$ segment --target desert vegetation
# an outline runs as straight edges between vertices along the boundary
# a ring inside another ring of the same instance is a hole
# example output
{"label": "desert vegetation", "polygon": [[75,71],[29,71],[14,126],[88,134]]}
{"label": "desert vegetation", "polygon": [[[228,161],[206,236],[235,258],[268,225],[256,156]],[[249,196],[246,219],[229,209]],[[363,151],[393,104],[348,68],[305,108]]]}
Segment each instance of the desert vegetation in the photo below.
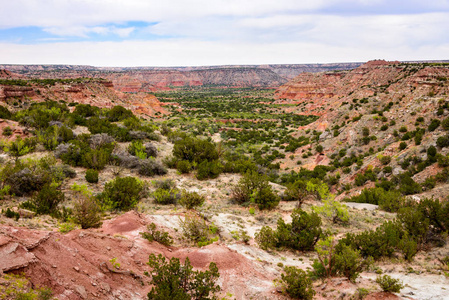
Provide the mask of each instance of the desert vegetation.
{"label": "desert vegetation", "polygon": [[[308,103],[275,97],[272,90],[252,88],[221,89],[217,87],[181,89],[155,93],[158,99],[166,105],[169,115],[143,118],[122,106],[99,107],[88,104],[66,103],[63,99],[29,103],[21,107],[1,105],[0,116],[10,124],[2,130],[0,180],[1,222],[8,225],[52,230],[58,227],[61,235],[76,230],[97,233],[114,219],[134,213],[142,219],[132,235],[107,237],[125,243],[127,239],[141,239],[139,245],[161,249],[159,253],[171,253],[175,247],[193,252],[226,247],[252,263],[263,267],[273,285],[264,289],[296,299],[311,299],[315,296],[360,299],[367,294],[382,291],[397,293],[410,288],[397,279],[411,273],[423,276],[448,276],[447,244],[449,205],[447,197],[449,166],[448,149],[449,107],[444,89],[446,81],[437,80],[442,91],[414,97],[390,96],[389,87],[430,66],[397,65],[401,72],[387,83],[377,86],[365,86],[336,100],[332,108],[316,108]],[[146,265],[148,278],[143,279],[130,269],[124,272],[148,287],[148,299],[199,299],[232,298],[238,287],[228,294],[218,285],[229,273],[220,277],[219,263],[189,260],[189,255],[182,260],[174,255],[170,257],[151,255]],[[43,88],[72,81],[28,81],[18,80],[0,84]],[[41,287],[17,291],[35,295],[52,294]],[[105,269],[114,274],[122,272],[115,260]],[[334,285],[335,279],[349,286],[347,294]],[[15,136],[14,125],[26,128],[26,134]],[[4,277],[13,284],[22,277]],[[255,287],[252,291],[254,297],[258,297]],[[332,117],[323,122],[323,115]],[[401,105],[407,100],[407,110]]]}

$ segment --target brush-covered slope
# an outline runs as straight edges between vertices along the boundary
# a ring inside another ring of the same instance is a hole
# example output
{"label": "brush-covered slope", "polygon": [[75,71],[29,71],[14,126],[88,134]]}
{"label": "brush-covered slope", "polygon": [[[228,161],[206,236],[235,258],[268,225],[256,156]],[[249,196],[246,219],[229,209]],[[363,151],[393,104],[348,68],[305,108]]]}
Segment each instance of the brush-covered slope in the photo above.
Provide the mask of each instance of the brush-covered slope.
{"label": "brush-covered slope", "polygon": [[[290,111],[302,114],[321,116],[317,121],[299,130],[298,136],[307,131],[314,131],[317,143],[297,149],[295,156],[302,156],[302,164],[295,166],[286,160],[282,166],[297,169],[301,167],[313,168],[317,165],[336,165],[342,184],[364,187],[374,186],[374,182],[369,180],[357,180],[357,178],[374,169],[378,180],[407,172],[411,174],[414,180],[421,184],[431,176],[444,172],[442,166],[435,161],[429,161],[427,150],[432,146],[436,146],[439,155],[447,155],[449,151],[442,141],[447,134],[444,122],[448,115],[449,87],[449,64],[409,64],[381,61],[371,61],[354,70],[312,74],[304,73],[276,90],[277,103],[293,105]],[[445,197],[445,185],[432,191],[424,187],[423,192],[427,195]],[[312,155],[304,155],[317,144],[323,146],[323,152]],[[392,162],[385,163],[387,159],[382,160],[386,155]],[[392,167],[384,170],[385,166]]]}

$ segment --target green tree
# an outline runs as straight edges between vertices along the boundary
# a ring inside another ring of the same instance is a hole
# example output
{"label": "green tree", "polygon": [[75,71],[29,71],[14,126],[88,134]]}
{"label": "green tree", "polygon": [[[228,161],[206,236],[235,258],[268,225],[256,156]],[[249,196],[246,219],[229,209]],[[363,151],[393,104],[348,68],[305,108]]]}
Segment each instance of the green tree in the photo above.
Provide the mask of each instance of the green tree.
{"label": "green tree", "polygon": [[316,292],[314,291],[311,279],[308,277],[306,272],[298,268],[289,266],[291,267],[285,267],[284,270],[285,274],[281,274],[281,280],[285,291],[288,295],[294,299],[312,300]]}
{"label": "green tree", "polygon": [[104,192],[99,195],[99,199],[107,208],[112,209],[128,210],[135,206],[138,202],[145,194],[145,187],[144,183],[136,178],[132,177],[117,177],[117,178],[105,184]]}
{"label": "green tree", "polygon": [[188,300],[192,299],[197,300],[216,299],[215,293],[219,292],[221,288],[215,283],[219,277],[218,269],[215,263],[210,263],[208,271],[194,271],[187,256],[184,265],[181,264],[178,258],[172,258],[168,260],[160,254],[156,257],[154,254],[150,254],[148,265],[152,268],[151,275],[151,283],[153,286],[152,290],[148,293],[148,300],[165,300],[169,299],[184,300]]}
{"label": "green tree", "polygon": [[27,139],[24,140],[19,137],[19,138],[6,144],[4,148],[4,151],[8,153],[15,158],[16,162],[17,161],[19,157],[27,154],[33,150],[33,147],[29,140]]}

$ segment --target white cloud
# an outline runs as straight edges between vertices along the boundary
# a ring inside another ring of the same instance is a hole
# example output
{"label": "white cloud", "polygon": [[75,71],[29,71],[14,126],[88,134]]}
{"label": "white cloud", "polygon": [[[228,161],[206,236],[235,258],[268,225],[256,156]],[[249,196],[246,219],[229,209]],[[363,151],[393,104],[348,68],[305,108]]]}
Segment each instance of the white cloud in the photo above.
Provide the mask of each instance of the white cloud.
{"label": "white cloud", "polygon": [[382,48],[363,45],[356,47],[332,46],[317,43],[296,41],[280,43],[255,44],[242,42],[238,43],[209,42],[194,40],[175,39],[159,41],[91,42],[69,43],[59,43],[32,45],[0,44],[0,64],[76,64],[100,66],[184,66],[207,65],[251,64],[340,62],[365,61],[373,59],[407,60],[443,59],[449,52],[449,43],[436,46],[427,46],[417,47],[397,46]]}
{"label": "white cloud", "polygon": [[76,26],[71,26],[69,27],[57,27],[43,28],[44,31],[58,36],[73,37],[77,37],[88,38],[90,33],[96,33],[94,34],[104,35],[113,34],[125,39],[127,37],[135,30],[135,27],[129,27],[121,28],[114,26],[96,26],[92,27]]}
{"label": "white cloud", "polygon": [[[189,0],[14,0],[3,3],[0,12],[0,29],[27,26],[36,26],[51,34],[46,40],[49,44],[31,45],[1,44],[0,57],[3,63],[68,63],[102,65],[183,65],[285,63],[352,61],[380,58],[405,60],[430,59],[447,59],[449,36],[449,0],[345,0]],[[49,43],[55,38],[77,37],[90,41],[81,43]],[[97,35],[119,37],[125,40],[119,43],[94,41]],[[148,36],[160,36],[160,41],[125,41],[131,36],[144,39]],[[129,21],[140,21],[154,24],[143,30]],[[16,42],[27,42],[18,38]]]}

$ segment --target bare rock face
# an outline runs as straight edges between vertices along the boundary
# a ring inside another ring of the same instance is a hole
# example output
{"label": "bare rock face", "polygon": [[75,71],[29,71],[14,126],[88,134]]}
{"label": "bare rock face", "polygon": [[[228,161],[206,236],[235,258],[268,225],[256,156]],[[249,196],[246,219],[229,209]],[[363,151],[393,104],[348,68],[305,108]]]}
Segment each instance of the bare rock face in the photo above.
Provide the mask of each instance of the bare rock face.
{"label": "bare rock face", "polygon": [[26,96],[31,97],[35,95],[35,92],[33,88],[31,87],[21,87],[15,86],[9,87],[9,86],[3,88],[3,92],[5,97],[11,97],[22,98]]}

